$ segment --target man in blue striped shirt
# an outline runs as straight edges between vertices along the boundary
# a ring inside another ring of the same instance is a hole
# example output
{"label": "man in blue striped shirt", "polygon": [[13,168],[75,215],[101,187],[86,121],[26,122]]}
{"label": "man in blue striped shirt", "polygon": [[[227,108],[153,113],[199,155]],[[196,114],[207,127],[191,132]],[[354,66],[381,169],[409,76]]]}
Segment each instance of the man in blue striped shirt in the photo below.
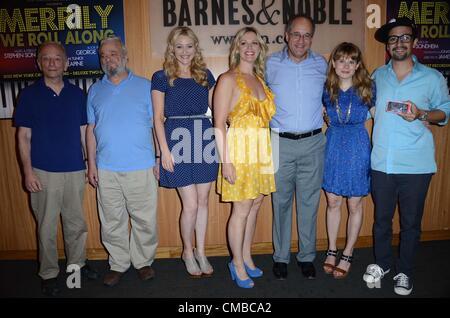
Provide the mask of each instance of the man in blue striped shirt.
{"label": "man in blue striped shirt", "polygon": [[299,15],[294,17],[287,23],[285,35],[287,45],[282,51],[274,53],[267,61],[266,70],[266,78],[268,85],[275,94],[276,113],[270,124],[272,131],[272,140],[279,143],[279,153],[275,152],[277,148],[274,144],[274,162],[277,167],[275,178],[277,191],[272,194],[274,217],[273,224],[274,262],[273,273],[279,279],[285,279],[287,275],[287,265],[290,260],[291,228],[293,197],[294,190],[296,195],[296,202],[297,222],[299,238],[299,251],[296,258],[304,276],[308,278],[315,278],[315,269],[312,263],[316,254],[316,219],[322,181],[324,152],[326,140],[321,130],[323,125],[322,106],[322,97],[323,87],[326,77],[327,64],[324,58],[310,49],[315,29],[314,22],[308,17]]}
{"label": "man in blue striped shirt", "polygon": [[[435,153],[432,132],[422,123],[427,122],[442,125],[446,124],[450,115],[450,100],[445,79],[439,72],[418,62],[412,51],[417,42],[417,29],[413,22],[405,17],[389,21],[374,34],[377,40],[386,44],[386,48],[391,57],[390,62],[376,70],[373,75],[377,89],[376,112],[374,117],[373,148],[371,157],[372,177],[372,194],[375,205],[374,239],[375,263],[368,266],[363,278],[369,284],[377,283],[389,272],[393,263],[391,242],[392,238],[392,221],[398,200],[400,209],[400,236],[399,259],[397,263],[397,274],[394,278],[394,292],[400,295],[409,295],[413,289],[412,276],[414,256],[419,242],[424,205],[431,178],[436,171]],[[410,104],[410,111],[396,114],[386,111],[389,101],[404,102]]]}

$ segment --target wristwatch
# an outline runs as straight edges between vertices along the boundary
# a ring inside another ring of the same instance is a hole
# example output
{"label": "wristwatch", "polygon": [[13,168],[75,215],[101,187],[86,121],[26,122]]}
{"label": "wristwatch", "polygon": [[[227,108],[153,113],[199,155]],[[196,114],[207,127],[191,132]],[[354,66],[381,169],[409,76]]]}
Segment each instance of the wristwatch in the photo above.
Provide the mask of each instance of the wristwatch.
{"label": "wristwatch", "polygon": [[421,115],[417,118],[421,121],[426,121],[428,120],[428,116],[429,112],[427,111],[423,111],[422,115]]}

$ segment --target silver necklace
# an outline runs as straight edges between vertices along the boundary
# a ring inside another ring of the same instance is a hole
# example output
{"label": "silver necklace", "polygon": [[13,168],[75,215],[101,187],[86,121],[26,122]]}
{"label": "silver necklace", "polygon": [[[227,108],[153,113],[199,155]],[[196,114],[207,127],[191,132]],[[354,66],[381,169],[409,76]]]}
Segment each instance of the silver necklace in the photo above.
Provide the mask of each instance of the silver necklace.
{"label": "silver necklace", "polygon": [[336,104],[336,110],[339,123],[343,124],[347,124],[349,122],[351,113],[352,103],[352,95],[350,95],[350,101],[345,118],[345,120],[344,122],[341,118],[341,110],[339,104],[339,97],[337,97]]}

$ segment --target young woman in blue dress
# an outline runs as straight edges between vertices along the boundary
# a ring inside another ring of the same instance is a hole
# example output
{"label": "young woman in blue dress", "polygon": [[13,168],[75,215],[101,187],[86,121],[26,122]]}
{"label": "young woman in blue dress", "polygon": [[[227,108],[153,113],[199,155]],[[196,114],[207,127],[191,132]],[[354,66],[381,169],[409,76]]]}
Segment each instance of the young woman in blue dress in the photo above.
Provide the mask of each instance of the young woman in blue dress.
{"label": "young woman in blue dress", "polygon": [[[183,246],[182,259],[190,276],[194,278],[207,277],[213,273],[213,269],[205,255],[205,241],[208,217],[208,200],[212,183],[216,180],[218,171],[218,161],[215,156],[215,142],[211,120],[206,113],[211,104],[213,88],[215,84],[215,80],[212,74],[206,67],[200,50],[198,38],[189,27],[175,27],[168,36],[163,69],[154,73],[152,79],[152,101],[154,112],[154,122],[159,148],[156,152],[160,157],[159,181],[161,186],[171,188],[176,188],[182,202],[182,210],[180,218],[180,229]],[[195,233],[196,249],[192,242]]]}
{"label": "young woman in blue dress", "polygon": [[[352,260],[353,249],[358,237],[361,228],[363,216],[363,197],[369,193],[370,177],[370,154],[371,148],[368,133],[365,127],[366,120],[370,118],[369,111],[374,106],[375,94],[374,85],[364,65],[360,49],[352,43],[343,42],[334,49],[329,60],[327,78],[323,95],[323,101],[325,109],[326,122],[328,123],[323,185],[327,199],[326,220],[329,245],[325,262],[323,266],[325,273],[331,274],[337,279],[345,278],[349,272]],[[341,217],[341,206],[346,197],[349,214],[347,226],[347,239],[345,247],[337,265],[337,248],[336,243]]]}

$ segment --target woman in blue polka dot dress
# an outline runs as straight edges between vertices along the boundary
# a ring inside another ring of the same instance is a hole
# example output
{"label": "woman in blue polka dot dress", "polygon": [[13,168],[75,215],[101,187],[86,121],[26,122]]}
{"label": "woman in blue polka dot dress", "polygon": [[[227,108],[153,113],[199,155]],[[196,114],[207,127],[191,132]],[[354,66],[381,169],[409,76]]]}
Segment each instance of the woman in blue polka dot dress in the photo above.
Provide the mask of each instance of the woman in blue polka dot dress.
{"label": "woman in blue polka dot dress", "polygon": [[[154,111],[155,129],[159,145],[160,161],[160,185],[169,188],[176,188],[181,198],[183,207],[180,222],[183,245],[182,259],[190,276],[194,278],[209,276],[213,273],[213,269],[206,257],[204,248],[208,216],[208,198],[212,183],[216,180],[218,171],[218,162],[215,152],[215,142],[211,120],[205,114],[211,104],[213,88],[215,84],[215,80],[211,72],[207,69],[200,51],[198,39],[191,29],[186,27],[177,27],[172,30],[168,38],[163,69],[154,73],[152,79],[152,100]],[[194,249],[192,238],[195,232],[196,238],[196,248]]]}

